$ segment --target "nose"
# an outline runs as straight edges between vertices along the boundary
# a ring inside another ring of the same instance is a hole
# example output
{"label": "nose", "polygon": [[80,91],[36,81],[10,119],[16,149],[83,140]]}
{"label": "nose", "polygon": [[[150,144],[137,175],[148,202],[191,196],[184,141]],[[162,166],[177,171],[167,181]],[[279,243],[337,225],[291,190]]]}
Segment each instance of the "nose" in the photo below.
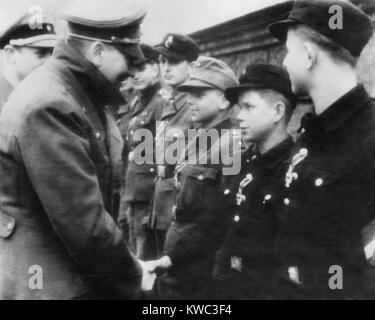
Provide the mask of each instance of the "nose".
{"label": "nose", "polygon": [[238,123],[244,120],[243,115],[243,110],[241,109],[236,116],[235,119]]}
{"label": "nose", "polygon": [[163,65],[163,67],[165,71],[165,72],[169,72],[170,70],[170,66],[169,62],[165,62]]}
{"label": "nose", "polygon": [[132,70],[130,72],[132,73],[128,75],[130,76],[132,81],[138,81],[138,77],[137,73]]}

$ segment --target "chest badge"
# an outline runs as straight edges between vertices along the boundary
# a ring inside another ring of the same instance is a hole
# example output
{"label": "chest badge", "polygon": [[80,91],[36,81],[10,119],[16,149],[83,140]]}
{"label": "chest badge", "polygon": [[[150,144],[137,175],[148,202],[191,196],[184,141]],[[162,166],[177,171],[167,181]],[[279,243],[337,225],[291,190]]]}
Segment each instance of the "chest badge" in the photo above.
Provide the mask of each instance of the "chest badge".
{"label": "chest badge", "polygon": [[253,177],[252,174],[248,174],[240,183],[238,191],[236,195],[236,199],[238,207],[239,206],[241,206],[242,202],[246,201],[246,197],[247,196],[243,195],[243,189],[249,184],[253,181]]}
{"label": "chest badge", "polygon": [[232,256],[231,259],[231,268],[239,272],[242,272],[242,258],[234,256]]}
{"label": "chest badge", "polygon": [[174,38],[173,40],[173,36],[169,36],[166,41],[165,43],[165,47],[167,48],[171,48],[169,47],[173,44]]}
{"label": "chest badge", "polygon": [[301,285],[302,283],[300,275],[299,268],[295,266],[292,266],[288,268],[288,271],[289,279],[297,284]]}
{"label": "chest badge", "polygon": [[306,159],[308,155],[308,150],[305,148],[303,148],[299,150],[299,151],[293,158],[286,174],[285,181],[285,185],[288,189],[293,182],[294,181],[298,179],[298,175],[294,170],[297,165],[305,159]]}

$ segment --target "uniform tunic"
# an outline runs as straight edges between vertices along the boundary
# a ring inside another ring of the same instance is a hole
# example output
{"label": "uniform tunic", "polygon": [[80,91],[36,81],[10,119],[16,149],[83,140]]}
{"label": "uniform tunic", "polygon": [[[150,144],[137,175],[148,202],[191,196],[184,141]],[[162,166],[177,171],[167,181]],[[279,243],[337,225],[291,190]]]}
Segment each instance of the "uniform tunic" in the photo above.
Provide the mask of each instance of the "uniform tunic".
{"label": "uniform tunic", "polygon": [[[142,272],[139,264],[128,250],[122,235],[113,218],[118,209],[118,182],[121,165],[122,140],[112,113],[105,105],[117,105],[122,101],[118,93],[93,64],[64,42],[60,42],[56,48],[53,57],[29,76],[17,87],[4,107],[0,119],[0,221],[0,299],[71,299],[97,290],[108,298],[131,298],[139,290]],[[42,290],[34,290],[29,281],[36,267],[42,274]]]}
{"label": "uniform tunic", "polygon": [[[308,115],[302,122],[303,133],[292,156],[291,164],[285,178],[284,186],[285,192],[282,209],[278,215],[279,224],[276,250],[284,266],[284,272],[290,282],[302,291],[298,297],[311,298],[354,298],[363,296],[365,292],[364,277],[367,267],[361,236],[362,229],[374,216],[375,184],[375,105],[362,85],[358,85],[334,103],[319,116]],[[332,266],[339,266],[343,273],[343,290],[332,290],[328,284],[333,274],[329,272]]]}
{"label": "uniform tunic", "polygon": [[[175,183],[175,188],[176,196],[175,200],[174,221],[168,232],[165,247],[165,252],[168,256],[169,251],[179,250],[178,245],[180,235],[199,224],[201,219],[209,209],[217,202],[220,195],[220,187],[222,176],[222,163],[220,160],[216,163],[215,159],[216,155],[214,151],[217,145],[221,143],[220,137],[225,131],[233,128],[234,126],[232,121],[233,115],[237,112],[237,108],[231,108],[221,112],[212,122],[201,127],[202,131],[191,144],[192,148],[196,151],[197,159],[202,161],[202,152],[206,153],[207,159],[207,163],[188,164],[186,159],[177,166],[177,186]],[[196,263],[180,265],[175,265],[163,278],[164,288],[165,298],[195,298],[199,299],[204,298],[209,298],[210,291],[203,288],[210,288],[213,262],[212,257],[202,260]],[[212,139],[208,139],[207,149],[203,148],[200,141],[209,135],[210,130],[216,130],[218,140]],[[185,154],[189,155],[192,150],[187,149]],[[198,283],[200,286],[200,290],[196,290]],[[216,151],[220,151],[219,147]],[[187,254],[186,258],[189,259]]]}
{"label": "uniform tunic", "polygon": [[[162,111],[167,101],[165,100],[160,92],[162,86],[158,83],[134,99],[132,103],[132,110],[125,142],[128,156],[128,163],[125,181],[126,185],[122,200],[128,203],[128,216],[130,227],[130,232],[129,243],[137,257],[143,260],[155,258],[151,253],[147,247],[148,229],[147,224],[152,202],[156,173],[156,169],[154,153],[154,139],[156,132],[156,122],[161,116]],[[138,141],[135,137],[140,130],[147,130],[151,134],[150,141],[146,143],[143,137],[142,141]],[[144,158],[144,153],[150,153],[152,157],[149,159],[149,163],[137,164],[137,153]],[[136,150],[141,144],[145,150],[140,153]]]}
{"label": "uniform tunic", "polygon": [[[174,189],[175,181],[173,177],[174,173],[174,164],[167,163],[163,156],[162,162],[157,165],[158,176],[155,184],[153,204],[150,220],[151,228],[157,231],[158,253],[159,256],[162,250],[163,250],[166,232],[170,226],[172,219],[172,210],[174,203]],[[184,133],[183,139],[187,139],[188,136],[187,131],[189,128],[193,128],[193,124],[186,93],[179,92],[174,94],[174,95],[164,109],[160,120],[165,123],[164,134],[162,133],[159,138],[164,139],[164,147],[157,148],[155,152],[161,152],[164,156],[166,151],[173,141],[172,137],[174,130]],[[157,137],[161,133],[157,131]],[[156,141],[157,145],[160,140]]]}

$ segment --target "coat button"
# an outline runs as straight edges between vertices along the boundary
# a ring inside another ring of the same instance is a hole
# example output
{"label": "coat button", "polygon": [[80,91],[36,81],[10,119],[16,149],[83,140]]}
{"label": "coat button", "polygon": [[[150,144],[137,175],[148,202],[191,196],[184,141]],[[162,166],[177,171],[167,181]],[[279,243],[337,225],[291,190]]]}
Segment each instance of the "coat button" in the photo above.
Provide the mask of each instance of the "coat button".
{"label": "coat button", "polygon": [[306,148],[302,148],[302,150],[301,148],[299,152],[301,156],[307,156],[308,154],[308,150]]}
{"label": "coat button", "polygon": [[237,214],[235,217],[234,215],[234,220],[235,222],[239,222],[240,220],[240,218]]}
{"label": "coat button", "polygon": [[95,135],[97,139],[100,139],[101,137],[100,131],[99,133],[98,131]]}
{"label": "coat button", "polygon": [[151,167],[150,172],[154,172],[155,171],[153,167],[152,169]]}
{"label": "coat button", "polygon": [[230,190],[228,189],[227,188],[224,192],[224,195],[229,195],[230,194]]}
{"label": "coat button", "polygon": [[86,114],[87,114],[87,111],[85,107],[82,107],[83,112]]}
{"label": "coat button", "polygon": [[263,203],[264,205],[267,201],[271,200],[272,196],[272,195],[269,194],[264,197]]}
{"label": "coat button", "polygon": [[203,175],[199,175],[198,178],[199,181],[201,181],[205,178],[204,177]]}
{"label": "coat button", "polygon": [[284,199],[284,203],[287,207],[290,203],[290,200],[287,198]]}
{"label": "coat button", "polygon": [[143,121],[141,121],[141,125],[144,125],[146,123]]}
{"label": "coat button", "polygon": [[319,178],[315,180],[315,186],[318,187],[322,186],[324,182],[323,179]]}

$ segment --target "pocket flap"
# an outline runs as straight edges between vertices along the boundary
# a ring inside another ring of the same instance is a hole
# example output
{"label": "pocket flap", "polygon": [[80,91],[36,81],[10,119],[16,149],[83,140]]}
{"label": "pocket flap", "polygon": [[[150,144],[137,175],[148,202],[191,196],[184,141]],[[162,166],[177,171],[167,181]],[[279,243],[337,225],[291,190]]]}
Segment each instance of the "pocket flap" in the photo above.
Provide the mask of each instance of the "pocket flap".
{"label": "pocket flap", "polygon": [[190,177],[193,177],[199,180],[204,180],[208,179],[215,180],[219,177],[220,173],[220,171],[216,169],[208,167],[204,167],[188,166],[183,174]]}
{"label": "pocket flap", "polygon": [[16,223],[14,218],[10,216],[0,212],[0,237],[5,239],[9,237],[13,232],[15,228],[16,224]]}

